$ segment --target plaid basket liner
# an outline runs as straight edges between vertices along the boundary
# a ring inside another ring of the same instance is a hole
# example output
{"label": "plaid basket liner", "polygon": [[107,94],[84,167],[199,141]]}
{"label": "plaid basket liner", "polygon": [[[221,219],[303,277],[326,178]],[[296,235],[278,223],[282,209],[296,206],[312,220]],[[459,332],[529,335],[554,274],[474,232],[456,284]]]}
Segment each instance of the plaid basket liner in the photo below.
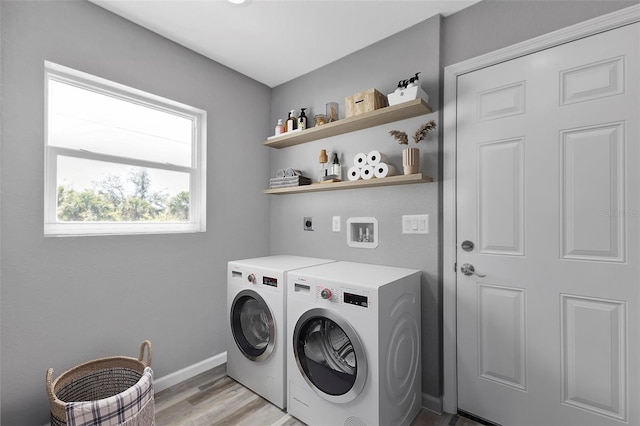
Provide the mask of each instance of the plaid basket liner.
{"label": "plaid basket liner", "polygon": [[136,384],[120,394],[107,398],[94,401],[72,402],[66,404],[67,426],[154,426],[154,408],[153,373],[150,367],[146,367],[141,378]]}

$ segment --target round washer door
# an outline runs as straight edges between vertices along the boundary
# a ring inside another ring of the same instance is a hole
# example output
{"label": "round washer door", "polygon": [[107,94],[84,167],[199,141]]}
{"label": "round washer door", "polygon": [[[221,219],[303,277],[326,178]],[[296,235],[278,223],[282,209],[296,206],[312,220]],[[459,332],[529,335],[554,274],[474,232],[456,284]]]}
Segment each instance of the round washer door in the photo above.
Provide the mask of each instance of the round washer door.
{"label": "round washer door", "polygon": [[235,297],[231,306],[230,313],[230,323],[233,336],[238,347],[245,356],[249,359],[257,362],[266,360],[273,353],[275,342],[275,324],[273,314],[264,300],[257,292],[250,290],[242,290]]}
{"label": "round washer door", "polygon": [[312,387],[317,394],[329,401],[337,403],[344,403],[354,400],[361,392],[364,387],[367,375],[367,363],[364,348],[355,330],[343,317],[332,311],[321,308],[314,308],[304,313],[298,320],[295,326],[293,338],[293,351],[298,368],[308,384]]}

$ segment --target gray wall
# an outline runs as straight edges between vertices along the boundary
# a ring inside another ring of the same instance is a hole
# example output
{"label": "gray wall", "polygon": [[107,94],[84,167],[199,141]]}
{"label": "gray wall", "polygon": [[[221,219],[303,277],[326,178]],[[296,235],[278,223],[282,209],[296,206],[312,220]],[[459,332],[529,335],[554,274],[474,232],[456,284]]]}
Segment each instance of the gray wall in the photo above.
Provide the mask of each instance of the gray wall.
{"label": "gray wall", "polygon": [[[439,246],[440,236],[438,226],[440,206],[438,131],[420,143],[422,172],[435,178],[435,183],[314,193],[271,196],[271,254],[290,253],[360,262],[422,269],[422,343],[423,392],[426,396],[425,404],[439,410],[440,380],[441,298]],[[340,104],[340,115],[344,118],[344,97],[369,88],[376,88],[384,94],[391,93],[399,80],[421,71],[422,88],[430,95],[434,113],[365,130],[279,150],[271,152],[271,172],[289,167],[303,170],[307,176],[316,177],[320,149],[334,150],[342,154],[344,177],[356,153],[377,150],[387,155],[390,161],[402,173],[401,151],[404,146],[397,143],[388,133],[392,129],[402,130],[412,135],[420,125],[431,119],[441,122],[438,116],[440,69],[440,17],[436,16],[413,27],[308,74],[273,89],[271,107],[271,121],[275,124],[278,118],[284,118],[289,110],[310,107],[313,113],[324,112],[326,102],[335,101]],[[346,221],[348,217],[374,216],[379,222],[379,246],[375,249],[349,248],[346,241]],[[429,214],[430,235],[402,235],[401,230],[402,214]],[[342,232],[334,233],[331,229],[331,216],[341,216]],[[303,219],[306,215],[314,218],[314,232],[303,231]]]}
{"label": "gray wall", "polygon": [[[154,350],[154,372],[158,378],[225,351],[226,317],[225,313],[226,261],[269,254],[268,197],[262,194],[268,175],[268,149],[260,145],[267,129],[270,88],[198,55],[87,2],[69,1],[1,1],[2,71],[2,223],[1,364],[2,386],[2,425],[41,425],[48,422],[48,405],[44,386],[45,370],[52,366],[57,374],[81,362],[103,356],[118,355],[136,356],[141,340],[151,339]],[[208,204],[206,233],[169,235],[43,238],[43,98],[43,60],[48,60],[207,110],[208,114]],[[259,111],[249,121],[238,122],[249,111]],[[237,162],[253,165],[238,175]]]}

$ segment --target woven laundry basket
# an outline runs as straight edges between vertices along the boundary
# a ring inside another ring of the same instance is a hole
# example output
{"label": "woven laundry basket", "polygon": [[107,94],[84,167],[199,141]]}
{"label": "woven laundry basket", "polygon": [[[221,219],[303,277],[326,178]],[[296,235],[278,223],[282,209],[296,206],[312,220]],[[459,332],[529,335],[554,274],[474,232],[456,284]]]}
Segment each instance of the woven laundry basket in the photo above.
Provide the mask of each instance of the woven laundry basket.
{"label": "woven laundry basket", "polygon": [[[126,391],[140,381],[146,367],[150,367],[152,362],[152,346],[150,341],[146,340],[141,344],[138,358],[119,356],[101,358],[83,363],[64,372],[56,379],[52,381],[53,369],[49,368],[46,374],[46,387],[50,403],[51,421],[51,426],[67,426],[66,404],[72,402],[97,401],[114,396]],[[147,360],[143,361],[145,347],[147,352]]]}

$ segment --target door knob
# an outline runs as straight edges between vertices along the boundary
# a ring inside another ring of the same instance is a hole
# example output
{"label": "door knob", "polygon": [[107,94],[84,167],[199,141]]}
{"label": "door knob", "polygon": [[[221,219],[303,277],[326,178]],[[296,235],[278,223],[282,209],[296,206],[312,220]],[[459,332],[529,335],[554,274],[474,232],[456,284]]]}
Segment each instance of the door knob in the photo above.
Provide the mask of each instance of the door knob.
{"label": "door knob", "polygon": [[484,274],[480,274],[476,272],[474,267],[472,264],[464,263],[460,268],[461,273],[466,276],[476,275],[478,277],[486,277],[486,275]]}
{"label": "door knob", "polygon": [[472,241],[466,240],[463,243],[462,241],[461,248],[465,251],[472,251],[474,247],[474,243]]}

